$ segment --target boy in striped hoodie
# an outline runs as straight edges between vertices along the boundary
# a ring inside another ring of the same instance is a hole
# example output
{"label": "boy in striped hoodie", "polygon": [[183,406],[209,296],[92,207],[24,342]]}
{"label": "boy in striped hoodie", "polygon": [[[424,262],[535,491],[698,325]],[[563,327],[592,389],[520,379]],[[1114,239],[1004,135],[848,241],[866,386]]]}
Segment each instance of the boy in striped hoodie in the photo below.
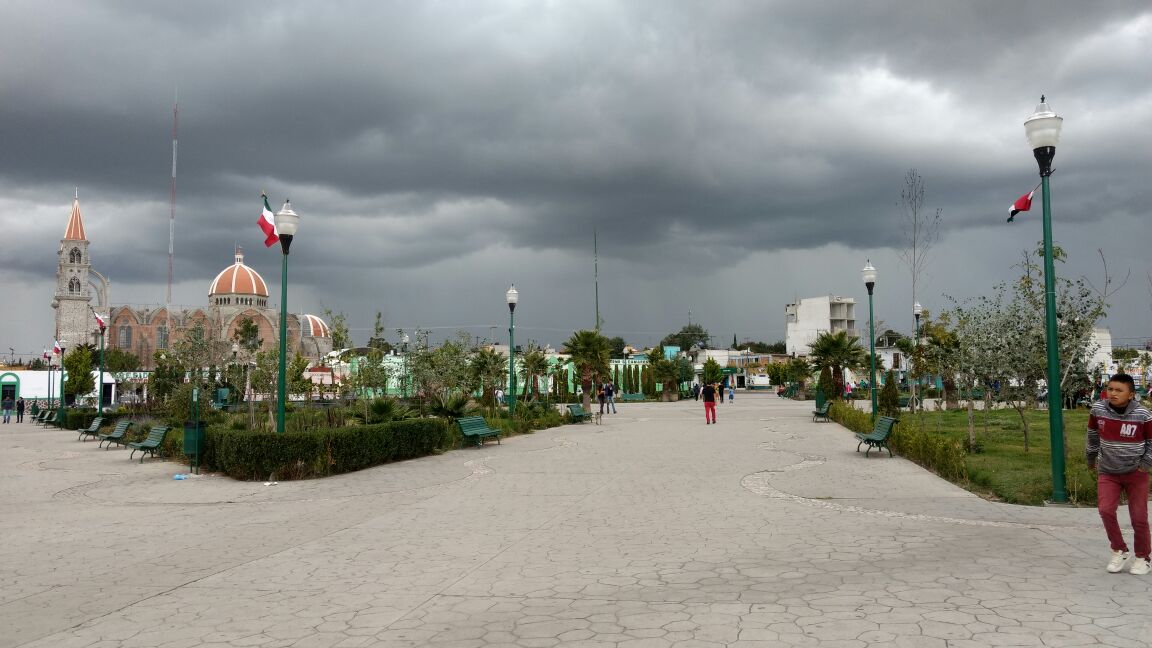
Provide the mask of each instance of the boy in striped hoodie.
{"label": "boy in striped hoodie", "polygon": [[1089,468],[1098,471],[1098,509],[1114,554],[1106,567],[1109,573],[1120,573],[1130,556],[1117,519],[1117,510],[1121,493],[1126,491],[1130,517],[1134,533],[1136,557],[1129,571],[1135,575],[1149,574],[1152,543],[1150,539],[1148,511],[1149,471],[1152,467],[1152,414],[1135,399],[1135,386],[1131,376],[1121,373],[1111,376],[1107,386],[1107,399],[1098,401],[1092,405],[1087,428],[1086,454]]}

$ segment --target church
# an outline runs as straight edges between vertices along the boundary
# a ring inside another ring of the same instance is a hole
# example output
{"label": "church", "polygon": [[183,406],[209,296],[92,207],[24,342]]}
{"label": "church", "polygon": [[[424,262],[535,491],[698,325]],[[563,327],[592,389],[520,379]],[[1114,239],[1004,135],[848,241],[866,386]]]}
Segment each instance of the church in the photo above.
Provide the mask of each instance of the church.
{"label": "church", "polygon": [[[220,341],[231,350],[235,332],[245,318],[250,319],[257,325],[264,350],[277,350],[279,343],[279,310],[268,306],[269,289],[260,274],[245,264],[242,249],[236,248],[232,264],[224,268],[209,285],[206,306],[200,307],[146,307],[113,304],[110,297],[111,281],[93,268],[79,201],[76,197],[60,244],[55,293],[51,304],[55,312],[56,339],[67,348],[86,343],[99,347],[99,330],[93,312],[101,313],[107,323],[104,345],[122,349],[138,356],[145,371],[154,368],[154,353],[163,351],[197,326],[202,326],[208,337]],[[315,363],[333,350],[328,324],[313,314],[288,314],[287,319],[288,358],[298,353]]]}

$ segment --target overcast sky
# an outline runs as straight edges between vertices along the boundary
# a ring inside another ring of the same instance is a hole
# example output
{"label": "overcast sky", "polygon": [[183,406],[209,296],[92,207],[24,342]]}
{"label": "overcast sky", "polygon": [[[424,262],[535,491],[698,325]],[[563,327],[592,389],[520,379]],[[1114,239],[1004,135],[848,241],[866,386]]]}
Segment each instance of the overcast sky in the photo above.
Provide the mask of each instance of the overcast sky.
{"label": "overcast sky", "polygon": [[507,339],[506,288],[518,287],[517,339],[560,344],[574,329],[594,326],[593,229],[599,234],[600,308],[605,332],[642,346],[694,320],[726,344],[733,337],[773,341],[784,337],[784,305],[796,297],[836,294],[867,302],[859,271],[869,257],[878,269],[877,319],[909,332],[912,325],[911,281],[897,254],[902,235],[897,204],[906,171],[915,167],[927,183],[926,208],[942,210],[943,228],[916,297],[933,312],[1015,275],[1020,251],[1041,240],[1040,205],[1006,225],[1008,206],[1039,181],[1022,125],[1043,92],[1066,121],[1051,184],[1055,237],[1071,256],[1057,273],[1101,280],[1100,248],[1114,274],[1133,276],[1115,297],[1108,323],[1117,338],[1146,339],[1151,315],[1148,206],[1152,201],[1152,7],[1145,1],[1117,2],[578,2],[43,2],[9,0],[0,7],[0,272],[3,283],[0,352],[37,353],[52,340],[55,255],[78,186],[94,267],[112,281],[112,303],[161,304],[166,297],[172,101],[180,88],[174,303],[204,307],[210,282],[241,244],[279,302],[279,248],[265,249],[255,221],[264,189],[276,208],[288,197],[302,219],[290,262],[289,305],[292,312],[346,312],[356,341],[365,342],[378,310],[388,329],[420,327]]}

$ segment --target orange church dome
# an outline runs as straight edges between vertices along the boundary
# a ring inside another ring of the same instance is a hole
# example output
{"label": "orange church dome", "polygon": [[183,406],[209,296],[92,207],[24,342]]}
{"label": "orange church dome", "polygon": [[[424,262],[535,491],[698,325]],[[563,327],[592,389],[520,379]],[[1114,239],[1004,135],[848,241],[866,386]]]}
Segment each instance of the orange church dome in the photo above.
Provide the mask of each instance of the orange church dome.
{"label": "orange church dome", "polygon": [[328,325],[320,318],[311,314],[305,314],[301,316],[301,326],[303,335],[313,337],[321,337],[326,338],[331,336]]}
{"label": "orange church dome", "polygon": [[238,295],[268,297],[269,293],[266,283],[258,273],[243,263],[243,250],[239,247],[236,252],[234,264],[221,271],[212,283],[209,292],[209,297],[220,295]]}

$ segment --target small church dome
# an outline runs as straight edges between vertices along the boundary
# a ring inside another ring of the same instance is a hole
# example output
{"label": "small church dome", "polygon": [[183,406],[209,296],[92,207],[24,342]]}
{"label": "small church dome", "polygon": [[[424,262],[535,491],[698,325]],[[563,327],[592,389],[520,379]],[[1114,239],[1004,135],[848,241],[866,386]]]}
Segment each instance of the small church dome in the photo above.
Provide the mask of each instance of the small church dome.
{"label": "small church dome", "polygon": [[244,257],[242,249],[237,247],[234,264],[220,272],[210,286],[209,293],[209,298],[225,295],[231,295],[254,296],[267,298],[269,294],[266,283],[256,271],[245,265],[243,261]]}
{"label": "small church dome", "polygon": [[331,337],[328,325],[320,318],[311,314],[305,314],[301,316],[301,323],[302,335],[319,338],[326,338]]}

